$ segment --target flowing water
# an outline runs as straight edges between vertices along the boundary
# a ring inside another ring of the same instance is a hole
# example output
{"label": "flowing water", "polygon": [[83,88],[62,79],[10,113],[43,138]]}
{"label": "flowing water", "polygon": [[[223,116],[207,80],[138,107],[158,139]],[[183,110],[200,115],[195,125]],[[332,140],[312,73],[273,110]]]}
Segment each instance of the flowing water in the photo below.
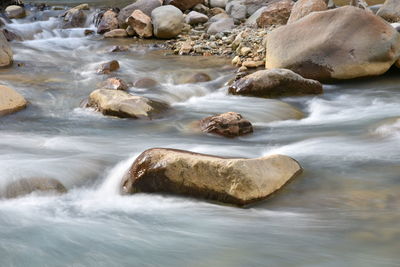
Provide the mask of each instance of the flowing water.
{"label": "flowing water", "polygon": [[[6,27],[21,35],[25,40],[12,43],[16,63],[10,68],[0,70],[0,82],[22,93],[30,103],[28,109],[0,119],[0,192],[11,182],[22,178],[48,177],[60,180],[70,190],[64,195],[45,195],[35,194],[12,200],[0,199],[0,266],[270,266],[400,266],[400,77],[398,72],[378,78],[326,86],[322,96],[288,98],[273,100],[227,95],[226,83],[234,74],[228,59],[209,57],[182,57],[169,55],[151,45],[131,40],[101,40],[95,36],[84,37],[83,29],[59,30],[57,17],[62,11],[34,12],[25,19],[16,21]],[[144,150],[153,147],[170,147],[224,156],[251,157],[280,153],[294,157],[304,166],[305,172],[272,198],[246,209],[217,205],[203,201],[172,196],[141,194],[123,197],[117,193],[120,180],[135,158]],[[142,77],[155,78],[160,85],[153,89],[129,89],[133,93],[163,100],[171,104],[173,111],[162,119],[150,121],[105,117],[92,110],[80,108],[80,104],[106,77],[94,73],[99,63],[117,58],[122,68],[114,74],[130,82]],[[235,110],[254,123],[255,134],[233,140],[201,134],[191,127],[192,122],[209,115]],[[208,73],[213,81],[197,84],[179,84],[184,76],[198,72]],[[115,44],[130,45],[130,52],[109,53],[104,50]]]}

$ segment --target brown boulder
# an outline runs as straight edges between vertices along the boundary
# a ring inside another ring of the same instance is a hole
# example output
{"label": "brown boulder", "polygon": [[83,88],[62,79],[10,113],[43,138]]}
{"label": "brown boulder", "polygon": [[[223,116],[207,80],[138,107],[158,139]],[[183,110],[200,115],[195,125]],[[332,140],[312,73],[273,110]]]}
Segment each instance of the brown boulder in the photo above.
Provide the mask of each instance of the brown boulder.
{"label": "brown boulder", "polygon": [[13,113],[23,109],[27,106],[27,102],[24,98],[24,97],[14,90],[8,87],[0,85],[0,116],[1,116]]}
{"label": "brown boulder", "polygon": [[313,94],[320,94],[324,91],[320,82],[314,80],[306,79],[291,71],[286,69],[272,69],[270,70],[260,70],[244,77],[234,82],[229,89],[229,93],[237,95],[246,95],[264,97],[274,97],[291,96]]}
{"label": "brown boulder", "polygon": [[111,10],[107,10],[103,15],[101,19],[97,29],[97,33],[102,34],[103,34],[112,30],[117,29],[118,29],[118,15],[115,11]]}
{"label": "brown boulder", "polygon": [[313,12],[320,11],[324,11],[328,9],[327,5],[324,0],[298,0],[294,5],[291,12],[288,22],[288,24],[292,23],[304,17]]}
{"label": "brown boulder", "polygon": [[0,32],[0,67],[5,67],[11,65],[13,61],[13,53],[11,47],[4,34],[2,33],[4,32]]}
{"label": "brown boulder", "polygon": [[199,4],[203,3],[204,0],[164,0],[164,5],[173,5],[182,10],[183,11],[185,11]]}
{"label": "brown boulder", "polygon": [[296,161],[289,157],[281,155],[275,155],[252,159],[234,158],[223,158],[215,156],[195,153],[188,151],[159,148],[155,148],[143,152],[135,161],[122,182],[122,193],[126,194],[141,193],[167,193],[202,198],[237,205],[246,205],[266,198],[302,172],[302,168]]}
{"label": "brown boulder", "polygon": [[121,118],[132,118],[136,119],[143,118],[151,119],[159,116],[164,113],[168,109],[168,105],[164,103],[148,99],[144,97],[132,95],[124,91],[118,90],[101,89],[97,89],[90,94],[87,106],[92,107],[101,112],[105,115],[115,116]]}
{"label": "brown boulder", "polygon": [[141,11],[140,10],[136,10],[128,17],[127,22],[127,24],[130,25],[133,30],[137,33],[139,37],[143,38],[147,38],[152,37],[153,33],[153,28],[151,18]]}
{"label": "brown boulder", "polygon": [[242,115],[234,112],[228,112],[223,114],[207,117],[200,121],[200,127],[203,132],[217,134],[222,136],[231,138],[240,136],[248,134],[253,132],[253,128],[251,123],[247,120],[242,117]]}
{"label": "brown boulder", "polygon": [[30,194],[31,193],[39,191],[42,192],[49,192],[62,194],[67,192],[67,190],[62,183],[55,179],[45,178],[32,178],[28,179],[21,179],[11,183],[6,186],[5,195],[6,198],[15,198]]}
{"label": "brown boulder", "polygon": [[377,15],[381,17],[390,22],[400,22],[400,1],[398,0],[386,0],[383,6],[378,10]]}
{"label": "brown boulder", "polygon": [[86,8],[81,5],[70,9],[62,15],[62,28],[73,28],[84,27],[87,19],[86,13],[82,10],[86,10]]}
{"label": "brown boulder", "polygon": [[106,62],[100,65],[101,66],[97,69],[97,73],[100,74],[109,74],[114,71],[117,71],[120,67],[119,62],[115,60],[111,60],[113,61]]}
{"label": "brown boulder", "polygon": [[281,1],[272,3],[266,7],[257,19],[257,23],[258,27],[265,28],[267,28],[276,25],[285,25],[287,22],[290,16],[293,5],[293,1],[291,0],[285,0]]}
{"label": "brown boulder", "polygon": [[331,10],[312,13],[300,20],[274,30],[267,35],[266,56],[266,68],[283,68],[290,69],[304,77],[318,80],[347,79],[368,76],[380,75],[386,72],[400,56],[400,34],[390,25],[370,12],[350,6],[347,6]]}

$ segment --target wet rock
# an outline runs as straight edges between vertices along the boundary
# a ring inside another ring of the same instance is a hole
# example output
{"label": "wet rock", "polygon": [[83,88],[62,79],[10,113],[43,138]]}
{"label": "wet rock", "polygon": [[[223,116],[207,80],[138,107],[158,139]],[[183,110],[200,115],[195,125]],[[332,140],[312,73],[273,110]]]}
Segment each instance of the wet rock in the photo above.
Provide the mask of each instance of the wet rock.
{"label": "wet rock", "polygon": [[90,94],[88,103],[88,107],[92,107],[106,115],[114,116],[122,118],[132,118],[137,119],[142,118],[151,119],[158,116],[162,114],[168,109],[168,105],[164,103],[156,101],[143,97],[139,96],[135,96],[123,91],[119,90],[98,89],[94,91]]}
{"label": "wet rock", "polygon": [[211,77],[208,74],[200,72],[198,73],[196,73],[188,77],[183,79],[182,82],[183,84],[192,83],[198,83],[211,81]]}
{"label": "wet rock", "polygon": [[130,47],[126,46],[116,45],[118,46],[113,46],[108,49],[107,51],[110,52],[124,52],[129,50],[129,48]]}
{"label": "wet rock", "polygon": [[123,90],[125,91],[129,88],[125,81],[119,78],[112,77],[114,78],[109,78],[102,84],[102,88],[105,89]]}
{"label": "wet rock", "polygon": [[400,22],[400,1],[396,0],[386,0],[382,7],[378,10],[377,15],[381,17],[390,22]]}
{"label": "wet rock", "polygon": [[0,116],[8,115],[9,114],[14,113],[23,109],[27,107],[27,102],[24,97],[14,90],[8,87],[1,85],[0,86]]}
{"label": "wet rock", "polygon": [[115,60],[111,60],[113,61],[106,62],[100,65],[100,66],[97,71],[98,74],[110,74],[112,72],[117,71],[120,67],[119,62]]}
{"label": "wet rock", "polygon": [[393,27],[371,13],[361,9],[349,6],[336,9],[312,13],[300,20],[274,30],[267,35],[266,60],[266,68],[288,68],[307,78],[319,80],[346,79],[368,76],[380,75],[386,72],[400,56],[400,35]]}
{"label": "wet rock", "polygon": [[10,45],[5,36],[1,31],[0,34],[0,67],[5,67],[11,65],[13,61],[13,53]]}
{"label": "wet rock", "polygon": [[224,18],[226,19],[221,19],[211,24],[210,25],[207,31],[208,34],[216,34],[221,32],[228,31],[232,30],[235,26],[234,24],[234,20],[231,18]]}
{"label": "wet rock", "polygon": [[183,13],[177,8],[173,6],[169,5],[168,6],[164,6],[154,9],[151,15],[152,21],[153,21],[154,35],[158,38],[164,39],[168,39],[176,37],[177,35],[181,33],[183,26]]}
{"label": "wet rock", "polygon": [[10,19],[18,19],[23,18],[26,16],[26,12],[24,8],[20,6],[16,5],[11,5],[6,8],[5,11],[6,16]]}
{"label": "wet rock", "polygon": [[87,29],[84,30],[84,35],[87,36],[95,34],[95,31]]}
{"label": "wet rock", "polygon": [[164,0],[164,5],[172,5],[178,8],[183,11],[185,11],[199,4],[203,3],[204,0]]}
{"label": "wet rock", "polygon": [[87,14],[83,11],[86,7],[81,5],[76,7],[72,8],[62,15],[62,28],[75,28],[84,27],[87,19]]}
{"label": "wet rock", "polygon": [[257,26],[263,28],[267,28],[276,25],[285,25],[287,22],[290,16],[293,5],[293,1],[291,0],[284,0],[268,5],[262,12],[257,20]]}
{"label": "wet rock", "polygon": [[153,27],[152,23],[151,18],[141,11],[140,10],[136,10],[128,17],[127,21],[128,25],[142,38],[147,38],[152,37],[153,33]]}
{"label": "wet rock", "polygon": [[289,18],[288,23],[289,24],[294,22],[300,19],[313,12],[322,11],[323,11],[327,10],[327,6],[324,0],[298,0],[294,5]]}
{"label": "wet rock", "polygon": [[14,41],[14,40],[21,41],[23,40],[22,37],[13,32],[8,30],[9,29],[2,29],[1,31],[9,42]]}
{"label": "wet rock", "polygon": [[6,186],[5,195],[6,198],[15,198],[30,194],[37,191],[41,192],[56,193],[60,194],[68,192],[62,183],[55,179],[47,178],[30,178],[28,179],[21,179],[11,183]]}
{"label": "wet rock", "polygon": [[158,84],[159,83],[155,80],[150,78],[140,78],[134,82],[133,86],[137,88],[152,88],[157,86]]}
{"label": "wet rock", "polygon": [[123,38],[128,37],[128,34],[125,29],[115,29],[105,33],[104,36],[106,38]]}
{"label": "wet rock", "polygon": [[120,12],[118,16],[118,18],[119,24],[121,28],[125,28],[129,25],[126,22],[127,18],[136,10],[140,10],[141,11],[148,16],[151,16],[152,11],[156,8],[160,7],[163,3],[159,0],[139,0],[134,3],[123,8]]}
{"label": "wet rock", "polygon": [[255,72],[240,79],[233,83],[229,88],[229,93],[239,95],[246,95],[264,97],[272,97],[291,96],[313,94],[321,94],[323,91],[322,84],[317,81],[306,79],[295,73],[289,70],[283,69],[272,69],[270,70],[262,70]]}
{"label": "wet rock", "polygon": [[143,193],[168,193],[194,197],[238,205],[246,205],[266,198],[302,172],[301,166],[292,158],[282,155],[273,155],[260,158],[250,159],[237,158],[231,159],[179,150],[159,148],[155,148],[143,152],[135,161],[123,181],[121,190],[123,194]]}
{"label": "wet rock", "polygon": [[208,21],[208,17],[205,15],[201,13],[195,11],[191,11],[185,18],[185,23],[192,25],[201,24],[205,23]]}
{"label": "wet rock", "polygon": [[229,112],[218,115],[207,117],[200,121],[200,127],[203,132],[207,133],[211,133],[231,138],[245,135],[253,132],[253,128],[251,123],[247,120],[242,117],[242,115],[234,112]]}
{"label": "wet rock", "polygon": [[97,33],[102,34],[113,30],[118,29],[118,14],[113,10],[107,10],[103,15],[101,19],[97,29]]}

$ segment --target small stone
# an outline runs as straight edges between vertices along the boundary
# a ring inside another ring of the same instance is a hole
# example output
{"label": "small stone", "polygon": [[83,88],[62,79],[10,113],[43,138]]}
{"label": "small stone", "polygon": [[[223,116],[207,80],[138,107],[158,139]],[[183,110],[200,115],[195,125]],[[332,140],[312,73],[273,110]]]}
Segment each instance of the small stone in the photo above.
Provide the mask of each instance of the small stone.
{"label": "small stone", "polygon": [[264,65],[266,63],[263,61],[257,61],[247,60],[249,61],[244,61],[242,64],[242,66],[244,66],[248,68],[256,68]]}
{"label": "small stone", "polygon": [[115,71],[119,69],[120,67],[119,62],[115,60],[113,60],[102,64],[98,69],[97,72],[99,74],[110,74],[110,73]]}
{"label": "small stone", "polygon": [[126,91],[129,88],[125,81],[121,80],[123,79],[113,77],[106,80],[103,84],[102,88],[107,89],[122,90]]}
{"label": "small stone", "polygon": [[104,36],[106,38],[123,38],[128,36],[128,35],[125,29],[115,29],[105,33]]}
{"label": "small stone", "polygon": [[247,47],[242,47],[240,50],[240,55],[245,56],[247,56],[252,50],[251,48]]}
{"label": "small stone", "polygon": [[190,43],[190,41],[186,41],[188,42],[184,42],[181,47],[179,51],[179,55],[186,55],[190,53],[192,49],[192,47]]}
{"label": "small stone", "polygon": [[106,51],[109,52],[124,52],[129,50],[129,47],[128,46],[124,46],[116,45],[118,46],[113,46]]}
{"label": "small stone", "polygon": [[159,83],[155,80],[151,78],[140,78],[134,82],[133,86],[137,88],[152,88],[157,86],[158,84]]}
{"label": "small stone", "polygon": [[247,120],[242,117],[242,115],[234,112],[228,112],[219,115],[207,117],[200,121],[200,126],[202,131],[208,133],[212,133],[226,137],[232,138],[245,135],[253,132],[253,128],[251,123]]}

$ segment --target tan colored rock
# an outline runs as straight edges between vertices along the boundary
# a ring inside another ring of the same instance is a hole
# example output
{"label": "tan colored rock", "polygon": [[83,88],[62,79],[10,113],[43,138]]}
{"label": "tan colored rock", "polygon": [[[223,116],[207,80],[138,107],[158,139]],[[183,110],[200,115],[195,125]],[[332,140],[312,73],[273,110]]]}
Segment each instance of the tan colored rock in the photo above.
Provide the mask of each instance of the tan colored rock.
{"label": "tan colored rock", "polygon": [[15,198],[30,194],[30,193],[37,192],[57,193],[59,194],[66,193],[67,190],[62,183],[55,179],[47,178],[31,178],[29,179],[21,179],[11,183],[6,186],[5,195],[6,198]]}
{"label": "tan colored rock", "polygon": [[183,43],[182,44],[182,45],[179,51],[179,55],[188,55],[191,51],[193,48],[190,42],[191,41],[187,41]]}
{"label": "tan colored rock", "polygon": [[291,96],[313,94],[321,94],[323,91],[322,84],[314,80],[306,79],[295,73],[289,70],[283,69],[273,69],[269,70],[260,70],[244,77],[234,82],[229,88],[229,93],[237,95],[244,95],[264,97],[272,97]]}
{"label": "tan colored rock", "polygon": [[[351,0],[334,0],[332,1],[336,4],[334,5],[340,6],[349,5],[349,4]],[[382,4],[386,1],[384,0],[366,0],[367,4],[371,6],[371,5],[375,5]]]}
{"label": "tan colored rock", "polygon": [[128,35],[125,29],[116,29],[112,30],[108,32],[106,32],[103,36],[106,38],[123,38],[128,37]]}
{"label": "tan colored rock", "polygon": [[122,9],[121,10],[118,16],[119,23],[121,28],[125,28],[128,26],[126,22],[127,18],[136,10],[140,10],[141,11],[145,14],[149,16],[151,16],[152,11],[156,8],[161,6],[162,5],[162,1],[158,0],[139,0],[127,6]]}
{"label": "tan colored rock", "polygon": [[302,172],[302,168],[296,161],[289,157],[281,155],[275,155],[252,159],[231,159],[179,150],[158,148],[154,148],[144,152],[136,159],[122,183],[122,193],[126,194],[141,193],[168,193],[201,198],[237,205],[246,205],[264,199],[279,189]]}
{"label": "tan colored rock", "polygon": [[266,69],[283,68],[290,69],[304,77],[322,81],[336,79],[350,79],[360,77],[380,75],[386,72],[400,56],[400,34],[390,25],[370,12],[350,6],[346,6],[336,9],[312,13],[300,20],[274,30],[267,35],[266,56]]}
{"label": "tan colored rock", "polygon": [[120,67],[119,62],[115,60],[111,60],[113,61],[106,62],[100,65],[101,66],[97,69],[97,73],[100,74],[110,74],[112,72],[117,71]]}
{"label": "tan colored rock", "polygon": [[12,6],[8,6],[5,10],[5,13],[7,17],[11,19],[15,19],[24,18],[26,15],[25,9],[23,7],[15,5],[10,5]]}
{"label": "tan colored rock", "polygon": [[264,61],[258,61],[249,60],[245,61],[241,64],[247,68],[257,68],[262,66],[266,64],[265,63]]}
{"label": "tan colored rock", "polygon": [[257,19],[257,23],[258,27],[265,28],[266,28],[277,25],[285,25],[287,22],[289,18],[293,5],[293,1],[291,0],[282,0],[284,1],[280,1],[273,3],[272,3],[266,7]]}
{"label": "tan colored rock", "polygon": [[107,10],[103,15],[101,19],[97,29],[97,33],[102,34],[113,30],[118,29],[118,15],[115,11],[111,10]]}
{"label": "tan colored rock", "polygon": [[129,88],[125,81],[119,78],[112,77],[114,78],[109,78],[102,84],[102,88],[105,89],[123,90],[125,91]]}
{"label": "tan colored rock", "polygon": [[14,90],[8,87],[0,85],[0,116],[2,116],[13,113],[19,111],[23,109],[27,106],[27,102],[24,98],[24,97]]}
{"label": "tan colored rock", "polygon": [[198,73],[192,74],[187,77],[184,77],[181,81],[180,83],[186,84],[191,83],[199,83],[211,81],[211,78],[207,73],[199,72]]}
{"label": "tan colored rock", "polygon": [[128,17],[127,22],[127,24],[137,33],[139,37],[144,38],[149,38],[153,36],[153,28],[151,18],[141,11],[140,10],[136,10]]}
{"label": "tan colored rock", "polygon": [[0,67],[6,67],[12,64],[13,60],[13,53],[10,45],[5,36],[3,32],[0,32]]}
{"label": "tan colored rock", "polygon": [[304,17],[313,12],[322,11],[328,10],[327,9],[327,5],[324,0],[298,0],[294,5],[291,12],[288,22],[288,24],[292,23]]}
{"label": "tan colored rock", "polygon": [[386,0],[383,6],[378,10],[377,15],[381,17],[390,22],[400,22],[400,1],[398,0]]}
{"label": "tan colored rock", "polygon": [[85,12],[82,10],[85,10],[85,6],[80,5],[78,6],[70,9],[62,15],[62,28],[75,28],[84,27],[86,22],[87,16]]}
{"label": "tan colored rock", "polygon": [[252,124],[248,120],[244,119],[242,115],[234,112],[229,112],[221,114],[204,118],[200,122],[200,127],[203,132],[207,133],[211,133],[219,135],[230,138],[232,138],[245,135],[253,132]]}
{"label": "tan colored rock", "polygon": [[124,91],[118,90],[101,89],[97,89],[90,94],[88,103],[88,107],[92,107],[106,115],[114,116],[122,118],[132,118],[137,119],[142,118],[151,119],[159,116],[165,112],[168,108],[167,104],[149,99],[144,97],[132,95]]}
{"label": "tan colored rock", "polygon": [[155,87],[160,84],[155,80],[151,78],[143,77],[145,78],[140,78],[135,81],[133,85],[134,87],[139,88],[151,88]]}

